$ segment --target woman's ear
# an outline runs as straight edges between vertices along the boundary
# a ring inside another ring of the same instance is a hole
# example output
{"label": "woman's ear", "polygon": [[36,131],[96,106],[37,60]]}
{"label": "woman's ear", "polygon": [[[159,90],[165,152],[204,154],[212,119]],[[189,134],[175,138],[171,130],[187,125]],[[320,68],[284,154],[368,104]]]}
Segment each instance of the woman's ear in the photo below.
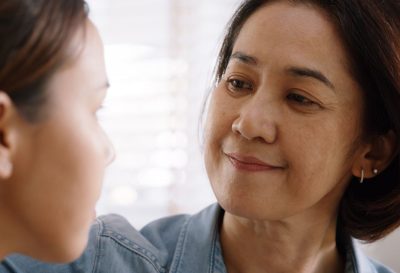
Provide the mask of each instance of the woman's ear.
{"label": "woman's ear", "polygon": [[396,155],[397,147],[397,137],[393,130],[389,130],[385,135],[380,135],[372,138],[370,142],[365,145],[353,165],[352,172],[354,176],[365,178],[371,178],[375,176],[387,168],[393,159]]}
{"label": "woman's ear", "polygon": [[12,161],[11,145],[12,141],[12,136],[11,131],[12,125],[13,115],[15,115],[15,111],[14,106],[9,96],[4,92],[0,90],[0,179],[6,179],[10,177],[12,173],[13,166]]}

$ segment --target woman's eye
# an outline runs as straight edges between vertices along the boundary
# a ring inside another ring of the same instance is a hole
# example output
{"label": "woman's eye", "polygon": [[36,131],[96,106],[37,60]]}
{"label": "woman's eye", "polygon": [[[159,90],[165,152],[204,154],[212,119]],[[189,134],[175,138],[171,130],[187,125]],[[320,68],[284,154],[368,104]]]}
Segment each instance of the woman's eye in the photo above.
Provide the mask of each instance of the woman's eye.
{"label": "woman's eye", "polygon": [[243,80],[235,78],[232,78],[227,80],[227,85],[229,90],[234,92],[243,91],[251,91],[253,88],[252,84],[250,82]]}
{"label": "woman's eye", "polygon": [[291,93],[287,95],[287,99],[301,105],[308,106],[318,106],[318,104],[311,100],[299,94],[295,93]]}

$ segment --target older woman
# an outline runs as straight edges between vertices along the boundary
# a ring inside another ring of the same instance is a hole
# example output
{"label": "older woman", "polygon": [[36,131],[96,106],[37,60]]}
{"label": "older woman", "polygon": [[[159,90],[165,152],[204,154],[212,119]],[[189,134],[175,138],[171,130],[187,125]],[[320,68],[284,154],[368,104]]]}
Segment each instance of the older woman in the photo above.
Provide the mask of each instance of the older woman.
{"label": "older woman", "polygon": [[73,264],[58,266],[42,264],[21,256],[11,257],[4,262],[0,272],[151,272],[198,273],[202,272],[237,273],[243,272],[372,273],[393,272],[382,265],[364,256],[354,244],[352,238],[373,242],[396,229],[400,222],[400,188],[398,155],[400,126],[400,2],[373,0],[288,1],[246,0],[238,9],[229,25],[219,56],[216,72],[216,86],[211,95],[205,130],[205,159],[208,175],[219,203],[193,216],[177,216],[155,221],[138,232],[119,216],[101,217],[92,230],[90,243],[84,255]]}
{"label": "older woman", "polygon": [[0,4],[0,221],[0,260],[10,253],[23,253],[42,260],[64,262],[79,258],[86,246],[90,227],[95,217],[94,210],[100,191],[104,170],[112,158],[113,153],[110,144],[97,122],[96,111],[100,108],[107,89],[107,80],[101,42],[96,29],[88,19],[85,3],[80,0],[2,0]]}

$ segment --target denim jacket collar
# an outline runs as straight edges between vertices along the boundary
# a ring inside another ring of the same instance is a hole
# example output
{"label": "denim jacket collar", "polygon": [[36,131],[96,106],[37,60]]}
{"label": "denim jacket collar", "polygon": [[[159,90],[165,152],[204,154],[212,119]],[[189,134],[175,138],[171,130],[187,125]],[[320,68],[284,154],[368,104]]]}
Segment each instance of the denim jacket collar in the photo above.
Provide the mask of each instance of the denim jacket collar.
{"label": "denim jacket collar", "polygon": [[[220,221],[223,211],[218,204],[215,204],[193,216],[188,218],[180,232],[179,237],[172,262],[170,273],[202,272],[213,273],[227,273],[223,261],[218,232]],[[378,273],[375,267],[367,257],[362,253],[354,239],[348,237],[348,242],[346,245],[346,258],[345,273]],[[193,253],[196,253],[195,258]]]}
{"label": "denim jacket collar", "polygon": [[[218,205],[212,205],[207,209],[203,210],[199,213],[191,217],[185,222],[184,226],[181,230],[175,251],[170,271],[172,273],[200,272],[215,273],[214,269],[215,265],[215,258],[218,251],[217,247],[218,235],[219,217],[222,211]],[[195,257],[193,257],[193,253],[197,253]]]}

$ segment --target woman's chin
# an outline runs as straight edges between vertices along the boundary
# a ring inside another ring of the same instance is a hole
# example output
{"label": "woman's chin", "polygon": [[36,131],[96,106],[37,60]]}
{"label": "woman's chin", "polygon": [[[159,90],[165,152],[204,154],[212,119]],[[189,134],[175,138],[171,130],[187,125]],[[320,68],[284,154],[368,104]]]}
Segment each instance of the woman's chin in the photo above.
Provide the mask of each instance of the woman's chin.
{"label": "woman's chin", "polygon": [[255,206],[246,201],[235,198],[226,198],[224,199],[218,199],[218,202],[221,207],[228,213],[235,216],[243,218],[257,220],[260,216],[260,210],[254,207]]}
{"label": "woman's chin", "polygon": [[227,198],[223,199],[219,198],[218,201],[219,205],[228,213],[239,218],[243,218],[254,221],[278,221],[290,216],[291,212],[287,211],[286,209],[271,205],[270,206],[264,203],[263,204],[244,198]]}

